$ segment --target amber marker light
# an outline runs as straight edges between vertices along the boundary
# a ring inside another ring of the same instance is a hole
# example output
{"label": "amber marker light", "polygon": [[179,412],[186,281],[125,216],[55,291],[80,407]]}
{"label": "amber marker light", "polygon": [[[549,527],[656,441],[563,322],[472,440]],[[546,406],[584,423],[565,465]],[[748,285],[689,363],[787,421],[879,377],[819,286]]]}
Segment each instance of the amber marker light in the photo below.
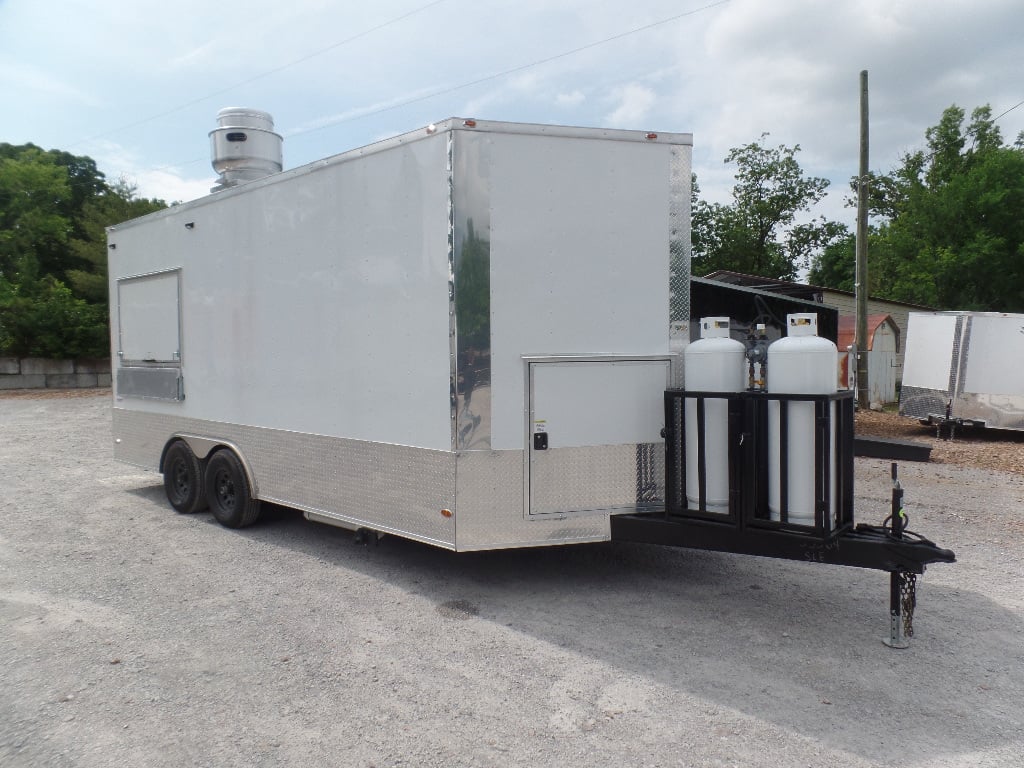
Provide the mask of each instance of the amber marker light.
{"label": "amber marker light", "polygon": [[453,512],[451,510],[447,509],[443,509],[440,511],[442,516],[446,518],[450,518],[453,516]]}
{"label": "amber marker light", "polygon": [[478,122],[474,119],[468,119],[463,122],[464,126],[469,127],[476,127],[477,123]]}
{"label": "amber marker light", "polygon": [[652,132],[646,134],[646,138],[649,140],[654,140],[658,138],[658,134],[656,133]]}

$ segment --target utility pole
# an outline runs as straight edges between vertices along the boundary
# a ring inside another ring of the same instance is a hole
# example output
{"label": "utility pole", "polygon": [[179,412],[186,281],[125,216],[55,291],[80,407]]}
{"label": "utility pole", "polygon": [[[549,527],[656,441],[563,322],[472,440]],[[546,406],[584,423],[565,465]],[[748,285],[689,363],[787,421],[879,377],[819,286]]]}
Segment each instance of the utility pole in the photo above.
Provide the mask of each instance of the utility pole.
{"label": "utility pole", "polygon": [[867,260],[868,244],[869,142],[868,95],[868,72],[865,70],[860,72],[860,151],[856,238],[856,267],[855,274],[856,308],[856,329],[858,405],[862,409],[867,409],[870,404],[867,345],[867,310],[868,288]]}

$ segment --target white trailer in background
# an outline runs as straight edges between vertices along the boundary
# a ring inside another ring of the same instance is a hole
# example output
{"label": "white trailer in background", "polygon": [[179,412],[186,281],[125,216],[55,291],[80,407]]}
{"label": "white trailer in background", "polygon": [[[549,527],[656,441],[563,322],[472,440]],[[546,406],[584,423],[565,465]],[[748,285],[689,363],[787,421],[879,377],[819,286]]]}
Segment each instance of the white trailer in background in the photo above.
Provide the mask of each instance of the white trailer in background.
{"label": "white trailer in background", "polygon": [[[674,377],[670,330],[686,332],[690,217],[690,135],[453,120],[235,187],[109,229],[109,252],[114,380],[113,432],[116,458],[163,472],[169,499],[180,512],[210,507],[219,521],[235,528],[255,521],[261,500],[299,508],[311,520],[400,535],[457,551],[608,540],[611,515],[663,507],[665,490],[663,393]],[[245,142],[245,133],[221,122],[226,142]]]}
{"label": "white trailer in background", "polygon": [[937,424],[962,424],[1024,431],[1024,314],[948,311],[950,312],[910,313],[900,403],[900,414]]}

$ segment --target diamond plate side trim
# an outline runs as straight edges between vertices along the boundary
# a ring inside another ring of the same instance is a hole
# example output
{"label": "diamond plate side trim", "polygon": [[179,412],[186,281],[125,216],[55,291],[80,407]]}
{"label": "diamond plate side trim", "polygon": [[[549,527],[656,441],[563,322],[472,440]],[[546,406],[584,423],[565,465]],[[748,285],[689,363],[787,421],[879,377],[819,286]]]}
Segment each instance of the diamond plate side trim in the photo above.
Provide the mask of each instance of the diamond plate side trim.
{"label": "diamond plate side trim", "polygon": [[441,509],[455,510],[455,453],[230,424],[115,408],[112,415],[116,459],[151,469],[158,469],[164,445],[176,434],[187,434],[236,445],[253,471],[260,499],[290,506],[356,526],[363,526],[449,548],[455,547],[455,518],[442,517]]}
{"label": "diamond plate side trim", "polygon": [[950,397],[949,392],[940,390],[903,386],[900,393],[900,402],[899,411],[901,415],[922,419],[926,419],[931,415],[944,416],[946,409],[946,404]]}
{"label": "diamond plate side trim", "polygon": [[531,520],[524,516],[523,451],[469,451],[458,456],[458,499],[457,550],[464,551],[604,541],[611,539],[608,512],[581,515],[544,516]]}
{"label": "diamond plate side trim", "polygon": [[[987,428],[1017,430],[1024,430],[1024,396],[963,393],[952,399],[951,418],[982,422]],[[900,414],[924,420],[932,416],[944,419],[946,412],[946,404],[950,399],[950,394],[945,391],[904,386],[901,391],[900,400]]]}
{"label": "diamond plate side trim", "polygon": [[530,484],[534,487],[531,513],[535,515],[572,511],[602,511],[635,512],[643,508],[664,504],[665,494],[664,449],[654,444],[627,444],[551,449],[543,452],[543,461],[533,461]]}
{"label": "diamond plate side trim", "polygon": [[[261,499],[290,506],[352,526],[362,526],[461,551],[605,541],[611,537],[608,509],[584,513],[525,516],[523,512],[523,451],[474,451],[458,454],[214,422],[114,408],[115,459],[153,470],[158,469],[164,444],[178,433],[236,445],[251,467]],[[622,452],[630,498],[641,498],[656,480],[658,496],[663,496],[664,474],[662,451],[627,445]],[[441,508],[455,510],[453,519],[440,516]],[[644,504],[627,504],[618,511],[634,511]]]}

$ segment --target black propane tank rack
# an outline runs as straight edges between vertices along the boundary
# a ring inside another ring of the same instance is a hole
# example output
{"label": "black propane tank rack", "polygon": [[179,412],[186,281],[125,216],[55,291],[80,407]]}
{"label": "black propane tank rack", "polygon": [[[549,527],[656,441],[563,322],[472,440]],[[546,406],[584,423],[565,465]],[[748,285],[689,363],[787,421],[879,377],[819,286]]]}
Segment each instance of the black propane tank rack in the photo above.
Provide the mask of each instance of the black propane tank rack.
{"label": "black propane tank rack", "polygon": [[[666,505],[664,510],[611,516],[611,539],[867,568],[890,571],[890,635],[882,641],[893,648],[905,648],[912,631],[915,580],[930,562],[955,562],[955,554],[904,528],[903,491],[892,464],[892,507],[882,525],[857,524],[854,520],[853,469],[853,391],[813,395],[777,394],[760,391],[738,392],[699,392],[671,389],[665,392]],[[790,410],[798,402],[812,402],[814,409],[812,444],[814,519],[812,524],[790,520],[788,476],[789,446],[809,436],[792,433]],[[728,511],[708,509],[708,402],[725,401],[727,408]],[[773,472],[773,452],[779,465],[777,519],[772,519],[769,495],[769,472]],[[697,488],[689,491],[696,504],[687,503],[686,471],[687,451],[695,451]],[[686,445],[686,401],[695,403],[696,445]],[[778,409],[778,433],[771,445],[769,423],[772,405]]]}
{"label": "black propane tank rack", "polygon": [[[912,635],[913,583],[930,562],[955,562],[955,553],[905,529],[901,490],[892,466],[893,496],[890,514],[881,525],[857,524],[854,519],[854,394],[848,391],[819,395],[793,395],[753,391],[733,393],[686,391],[674,388],[665,392],[666,509],[611,516],[611,539],[867,568],[891,573],[891,634],[886,644],[905,648],[904,636]],[[714,400],[727,404],[728,512],[708,510],[706,481],[709,458],[706,451],[707,405]],[[803,524],[789,520],[788,447],[795,440],[813,440],[814,524]],[[686,481],[686,401],[694,401],[697,424],[697,474],[696,505],[688,504]],[[802,403],[814,405],[814,435],[791,435],[788,403]],[[779,497],[777,520],[773,520],[769,506],[769,477],[772,450],[778,451]],[[774,402],[779,410],[778,445],[769,443],[769,412]]]}
{"label": "black propane tank rack", "polygon": [[[715,521],[727,520],[740,529],[751,527],[769,530],[792,530],[826,539],[838,532],[852,529],[854,525],[854,393],[850,391],[819,395],[772,394],[761,391],[735,393],[697,392],[674,389],[665,392],[666,516],[675,515]],[[814,409],[814,435],[793,435],[794,440],[812,440],[815,518],[813,527],[789,521],[790,403],[809,403]],[[727,515],[707,510],[706,404],[709,400],[725,402],[728,414],[729,511]],[[688,489],[699,500],[695,508],[688,507],[686,481],[686,406],[687,400],[695,401],[698,489]],[[774,452],[779,458],[779,520],[772,520],[769,509],[769,478],[770,456]],[[778,403],[779,432],[777,444],[769,445],[769,403]]]}

